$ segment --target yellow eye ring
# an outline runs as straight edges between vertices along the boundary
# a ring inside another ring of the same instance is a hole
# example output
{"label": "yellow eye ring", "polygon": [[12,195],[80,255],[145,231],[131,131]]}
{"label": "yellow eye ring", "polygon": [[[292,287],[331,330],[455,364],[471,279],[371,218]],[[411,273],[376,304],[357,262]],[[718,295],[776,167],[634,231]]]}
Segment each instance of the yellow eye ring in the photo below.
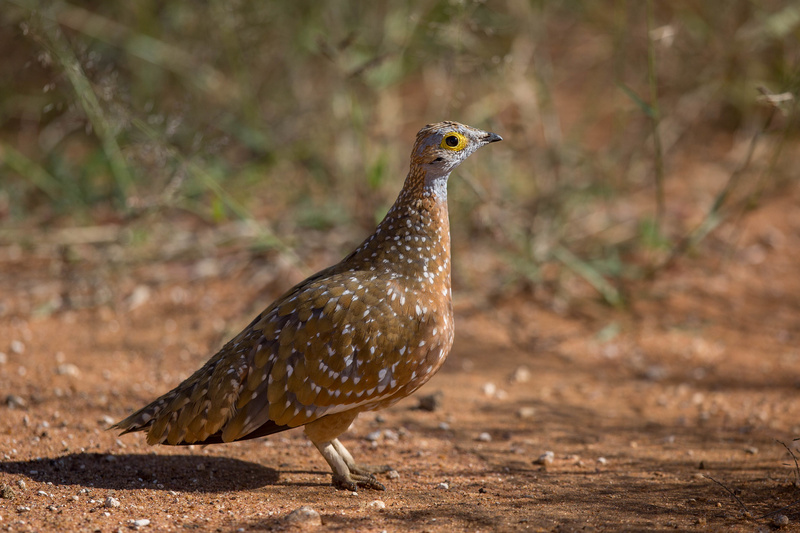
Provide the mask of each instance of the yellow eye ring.
{"label": "yellow eye ring", "polygon": [[456,132],[447,132],[443,137],[440,146],[445,149],[453,151],[461,151],[467,146],[468,142],[467,138],[463,134]]}

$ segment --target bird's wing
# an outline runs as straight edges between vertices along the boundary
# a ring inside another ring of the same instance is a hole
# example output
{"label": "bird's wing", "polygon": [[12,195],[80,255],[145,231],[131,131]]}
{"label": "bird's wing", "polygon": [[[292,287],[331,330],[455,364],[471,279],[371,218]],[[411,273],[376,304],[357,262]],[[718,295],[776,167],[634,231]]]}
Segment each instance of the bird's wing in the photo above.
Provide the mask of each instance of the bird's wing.
{"label": "bird's wing", "polygon": [[260,337],[249,357],[243,358],[241,365],[232,365],[232,375],[243,376],[241,390],[235,405],[235,413],[222,429],[222,441],[230,441],[244,438],[265,424],[293,427],[303,425],[323,416],[375,403],[395,393],[422,373],[418,367],[427,362],[410,356],[420,352],[420,339],[426,338],[435,321],[431,312],[423,313],[410,304],[411,296],[400,281],[389,275],[366,278],[351,272],[343,272],[312,281],[289,293],[250,327],[253,332],[260,332]]}

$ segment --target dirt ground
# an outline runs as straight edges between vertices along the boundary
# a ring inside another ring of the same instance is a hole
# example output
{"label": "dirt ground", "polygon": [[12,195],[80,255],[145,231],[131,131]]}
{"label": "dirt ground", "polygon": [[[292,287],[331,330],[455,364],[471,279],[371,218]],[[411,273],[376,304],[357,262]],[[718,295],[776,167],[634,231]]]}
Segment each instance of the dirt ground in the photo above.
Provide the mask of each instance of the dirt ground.
{"label": "dirt ground", "polygon": [[[303,276],[289,265],[269,262],[238,247],[219,246],[188,258],[180,254],[118,268],[102,259],[125,253],[110,245],[102,251],[92,235],[74,234],[68,251],[54,243],[66,235],[33,231],[28,245],[8,244],[0,247],[0,471],[0,531],[252,531],[294,528],[286,516],[303,505],[319,511],[324,531],[615,531],[664,530],[717,531],[800,530],[800,497],[793,439],[800,436],[800,298],[800,190],[791,190],[737,220],[729,249],[681,259],[674,268],[632,292],[633,309],[617,312],[590,300],[557,314],[525,295],[495,304],[457,294],[457,342],[444,368],[421,392],[384,412],[362,415],[342,440],[363,463],[390,463],[400,476],[382,477],[386,492],[333,490],[327,465],[298,430],[248,442],[206,447],[148,447],[140,433],[120,437],[104,428],[180,382],[276,295]],[[433,412],[417,409],[420,395],[437,393],[439,405]]]}

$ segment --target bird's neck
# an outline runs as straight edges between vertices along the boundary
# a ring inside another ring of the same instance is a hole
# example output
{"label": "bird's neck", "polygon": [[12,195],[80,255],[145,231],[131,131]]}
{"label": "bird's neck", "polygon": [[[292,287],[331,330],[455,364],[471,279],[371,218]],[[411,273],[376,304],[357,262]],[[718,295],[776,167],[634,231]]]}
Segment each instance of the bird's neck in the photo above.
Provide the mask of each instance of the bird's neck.
{"label": "bird's neck", "polygon": [[412,168],[397,199],[375,231],[347,260],[358,263],[371,264],[382,270],[387,270],[432,287],[436,281],[450,289],[450,237],[446,189],[447,175],[428,180],[423,172]]}

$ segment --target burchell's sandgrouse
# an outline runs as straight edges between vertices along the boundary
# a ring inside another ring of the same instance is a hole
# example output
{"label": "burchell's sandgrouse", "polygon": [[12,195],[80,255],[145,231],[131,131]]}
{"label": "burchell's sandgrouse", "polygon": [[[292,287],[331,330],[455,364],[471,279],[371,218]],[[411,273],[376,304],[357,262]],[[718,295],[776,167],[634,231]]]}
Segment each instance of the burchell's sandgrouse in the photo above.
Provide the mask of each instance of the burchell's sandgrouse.
{"label": "burchell's sandgrouse", "polygon": [[372,473],[380,469],[358,466],[337,437],[345,432],[360,412],[385,408],[415,391],[437,372],[451,348],[454,333],[450,273],[450,243],[446,185],[451,171],[482,145],[502,140],[498,135],[453,122],[426,125],[417,136],[411,156],[409,173],[399,196],[373,234],[341,262],[306,279],[281,296],[189,378],[169,392],[113,426],[126,432],[146,431],[148,444],[208,444],[250,439],[301,426],[333,470],[333,484],[341,489],[356,490],[358,485],[384,490]]}

